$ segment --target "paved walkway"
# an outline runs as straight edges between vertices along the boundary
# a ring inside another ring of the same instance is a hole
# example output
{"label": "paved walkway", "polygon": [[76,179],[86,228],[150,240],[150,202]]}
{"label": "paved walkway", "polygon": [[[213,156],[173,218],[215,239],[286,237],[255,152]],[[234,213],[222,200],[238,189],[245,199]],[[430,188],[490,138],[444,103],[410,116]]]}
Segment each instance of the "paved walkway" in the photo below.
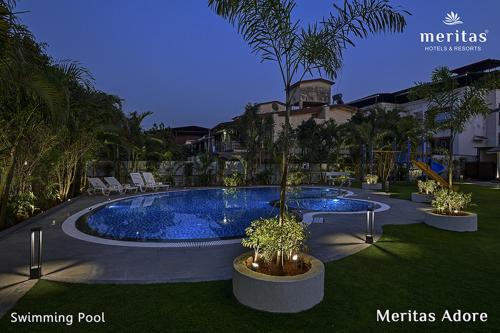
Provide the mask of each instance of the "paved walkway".
{"label": "paved walkway", "polygon": [[[87,242],[70,237],[62,231],[61,225],[67,217],[93,204],[107,200],[106,198],[82,196],[60,208],[56,208],[33,222],[28,221],[17,227],[0,233],[0,316],[16,302],[34,284],[28,278],[29,242],[29,229],[38,225],[43,228],[43,279],[69,282],[90,283],[150,283],[188,281],[188,282],[230,279],[232,271],[232,260],[241,253],[248,250],[237,244],[195,248],[144,248],[106,245]],[[337,214],[324,216],[324,222],[311,224],[310,228],[311,234],[309,245],[311,254],[326,262],[339,259],[357,252],[369,246],[364,243],[366,214]],[[420,222],[420,213],[417,209],[423,205],[353,189],[357,198],[373,200],[389,204],[392,209],[375,214],[376,240],[380,237],[383,224],[404,224]]]}

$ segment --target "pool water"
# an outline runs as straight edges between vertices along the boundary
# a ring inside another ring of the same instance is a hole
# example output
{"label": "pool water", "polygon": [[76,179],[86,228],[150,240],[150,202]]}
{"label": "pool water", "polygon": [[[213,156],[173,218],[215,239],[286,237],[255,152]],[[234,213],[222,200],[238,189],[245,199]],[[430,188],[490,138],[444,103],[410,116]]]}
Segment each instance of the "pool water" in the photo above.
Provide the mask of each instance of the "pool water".
{"label": "pool water", "polygon": [[294,200],[292,199],[288,200],[288,207],[295,209],[301,209],[310,211],[337,212],[351,212],[366,211],[368,207],[373,206],[374,209],[378,208],[370,202],[365,201],[348,199],[340,198],[303,198],[298,200]]}
{"label": "pool water", "polygon": [[[113,239],[143,241],[178,241],[238,238],[244,235],[245,228],[249,226],[252,221],[261,217],[266,218],[278,215],[278,208],[272,203],[279,199],[279,187],[252,187],[250,188],[220,189],[205,189],[174,191],[134,197],[109,203],[82,217],[77,221],[76,225],[79,230],[85,233],[105,238]],[[288,196],[288,207],[306,210],[337,211],[347,211],[366,210],[368,202],[337,198],[340,193],[338,189],[328,188],[301,187],[292,189]]]}

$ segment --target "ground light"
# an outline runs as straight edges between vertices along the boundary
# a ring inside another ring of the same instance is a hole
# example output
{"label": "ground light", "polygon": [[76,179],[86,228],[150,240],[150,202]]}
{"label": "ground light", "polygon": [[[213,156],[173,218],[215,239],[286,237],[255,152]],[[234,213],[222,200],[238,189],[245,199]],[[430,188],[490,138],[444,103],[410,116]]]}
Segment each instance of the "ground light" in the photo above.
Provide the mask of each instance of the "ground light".
{"label": "ground light", "polygon": [[31,229],[30,242],[30,279],[37,279],[41,277],[42,273],[42,231],[43,230],[39,227]]}
{"label": "ground light", "polygon": [[373,243],[374,225],[374,210],[373,206],[369,206],[367,209],[367,217],[366,234],[366,238],[365,242],[371,244]]}

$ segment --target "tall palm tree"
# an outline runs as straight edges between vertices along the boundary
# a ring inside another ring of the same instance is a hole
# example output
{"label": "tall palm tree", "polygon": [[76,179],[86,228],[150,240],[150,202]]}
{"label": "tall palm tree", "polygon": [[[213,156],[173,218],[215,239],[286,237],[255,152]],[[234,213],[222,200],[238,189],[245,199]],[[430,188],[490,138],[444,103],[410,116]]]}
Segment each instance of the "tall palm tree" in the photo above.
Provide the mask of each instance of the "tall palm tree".
{"label": "tall palm tree", "polygon": [[355,46],[354,38],[364,38],[373,33],[386,32],[402,32],[406,25],[405,11],[398,11],[391,7],[388,0],[362,0],[344,1],[342,6],[333,5],[334,10],[321,22],[309,24],[304,26],[294,13],[296,5],[295,0],[208,0],[209,7],[236,27],[238,31],[256,54],[264,61],[271,61],[277,64],[280,72],[285,95],[286,113],[284,131],[283,135],[285,144],[282,150],[282,168],[280,198],[280,223],[282,225],[285,211],[289,148],[288,143],[288,137],[290,129],[291,95],[291,87],[294,81],[299,81],[307,74],[317,72],[326,76],[331,79],[335,78],[342,65],[343,57],[343,51],[349,46]]}

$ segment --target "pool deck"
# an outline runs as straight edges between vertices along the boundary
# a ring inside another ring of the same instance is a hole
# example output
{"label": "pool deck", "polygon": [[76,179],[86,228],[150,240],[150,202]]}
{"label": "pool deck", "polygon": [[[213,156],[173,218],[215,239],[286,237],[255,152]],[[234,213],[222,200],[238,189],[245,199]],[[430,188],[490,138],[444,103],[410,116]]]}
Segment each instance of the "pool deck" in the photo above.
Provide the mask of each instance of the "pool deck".
{"label": "pool deck", "polygon": [[[0,233],[0,318],[28,290],[34,285],[35,280],[28,280],[29,244],[30,229],[34,227],[43,227],[43,279],[79,283],[125,283],[132,284],[171,282],[191,282],[230,279],[232,272],[232,262],[235,257],[248,250],[239,244],[221,245],[209,247],[163,248],[134,247],[98,244],[76,239],[65,234],[60,226],[70,216],[94,204],[109,200],[101,196],[91,197],[82,195],[39,216]],[[336,260],[358,252],[370,246],[365,242],[366,214],[330,214],[321,216],[325,220],[321,223],[312,223],[309,228],[311,235],[308,244],[312,255],[325,262]],[[388,196],[358,189],[351,189],[355,194],[352,198],[375,200],[390,205],[392,209],[376,213],[375,222],[375,240],[379,239],[383,225],[420,223],[422,218],[421,212],[417,208],[425,206],[408,201],[390,198]]]}

